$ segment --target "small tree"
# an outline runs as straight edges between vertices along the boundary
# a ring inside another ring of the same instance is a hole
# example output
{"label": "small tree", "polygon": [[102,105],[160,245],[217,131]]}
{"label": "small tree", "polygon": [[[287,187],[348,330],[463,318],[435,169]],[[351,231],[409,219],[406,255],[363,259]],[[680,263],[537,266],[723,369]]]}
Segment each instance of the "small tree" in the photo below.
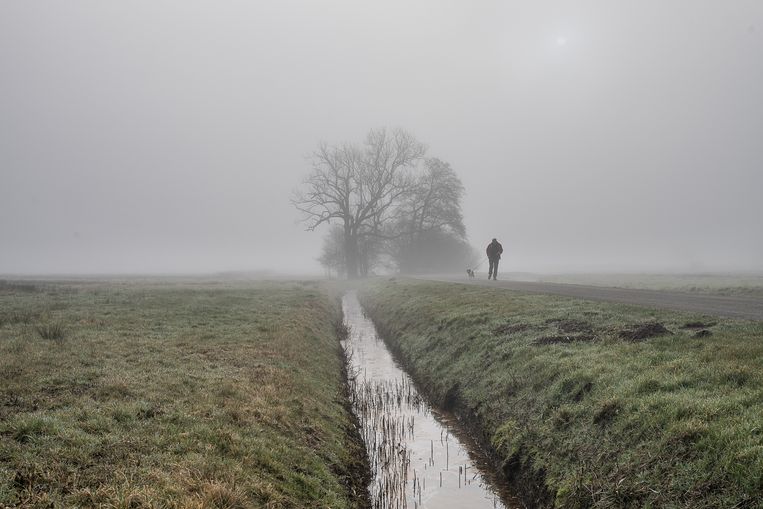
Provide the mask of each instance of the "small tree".
{"label": "small tree", "polygon": [[[344,236],[344,229],[338,225],[332,225],[324,238],[321,255],[318,260],[324,268],[328,271],[329,275],[334,273],[341,277],[346,276],[347,270]],[[383,243],[379,238],[372,236],[366,236],[359,239],[358,250],[358,271],[361,276],[368,276],[372,268],[379,263],[383,250]]]}
{"label": "small tree", "polygon": [[404,273],[431,273],[461,271],[467,268],[472,268],[476,265],[475,260],[480,259],[475,254],[474,249],[464,240],[442,231],[430,231],[418,236],[415,242],[405,245],[396,252],[395,259],[398,269]]}
{"label": "small tree", "polygon": [[319,263],[328,271],[330,278],[332,273],[336,273],[337,277],[342,277],[346,275],[346,264],[344,248],[343,229],[337,225],[333,225],[324,237],[321,254],[318,259]]}
{"label": "small tree", "polygon": [[390,254],[402,272],[415,272],[455,266],[457,260],[459,265],[467,257],[466,234],[461,207],[461,202],[464,192],[463,184],[449,164],[436,158],[425,159],[424,171],[417,177],[410,193],[406,195],[398,224],[393,229],[401,233],[390,241]]}
{"label": "small tree", "polygon": [[408,230],[413,236],[432,231],[448,232],[459,238],[464,238],[466,233],[461,208],[461,202],[464,192],[463,184],[449,164],[436,158],[428,158],[425,162],[425,170],[417,179],[413,192],[408,195],[407,203],[409,211],[407,215],[412,223]]}

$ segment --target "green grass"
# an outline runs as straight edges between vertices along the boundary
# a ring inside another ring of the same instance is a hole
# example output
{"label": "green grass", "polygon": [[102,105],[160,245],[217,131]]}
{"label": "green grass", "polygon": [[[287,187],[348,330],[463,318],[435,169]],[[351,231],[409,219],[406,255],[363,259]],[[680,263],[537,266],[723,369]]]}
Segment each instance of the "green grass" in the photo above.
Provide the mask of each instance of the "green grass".
{"label": "green grass", "polygon": [[[561,507],[684,507],[688,508],[763,507],[763,324],[557,297],[524,294],[466,285],[395,280],[371,283],[361,293],[367,311],[425,391],[442,404],[450,406],[483,432],[509,477],[537,504]],[[628,340],[624,331],[632,331],[637,324],[661,323],[672,333],[639,341]],[[696,330],[682,328],[689,322],[717,322],[704,328],[712,335],[695,338]]]}
{"label": "green grass", "polygon": [[0,286],[0,506],[49,507],[174,507],[223,508],[362,507],[363,455],[344,396],[343,361],[335,328],[341,312],[335,299],[314,283],[211,283],[126,282],[61,284],[15,283]]}

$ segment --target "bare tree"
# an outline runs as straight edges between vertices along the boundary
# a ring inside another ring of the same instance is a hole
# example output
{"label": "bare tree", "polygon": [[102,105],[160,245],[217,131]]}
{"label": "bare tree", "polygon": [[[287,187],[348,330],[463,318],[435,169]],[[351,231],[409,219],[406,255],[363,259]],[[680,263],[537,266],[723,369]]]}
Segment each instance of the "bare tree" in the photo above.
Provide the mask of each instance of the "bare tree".
{"label": "bare tree", "polygon": [[428,232],[446,232],[461,240],[465,239],[466,234],[461,207],[461,202],[464,192],[463,184],[449,164],[436,158],[426,158],[425,163],[425,170],[417,179],[412,192],[408,194],[404,211],[404,219],[411,224],[399,229],[415,237]]}
{"label": "bare tree", "polygon": [[[353,278],[358,276],[362,267],[360,256],[361,241],[368,237],[385,237],[389,224],[393,224],[400,219],[399,203],[410,190],[413,182],[409,169],[415,166],[424,155],[426,148],[409,133],[399,128],[394,130],[379,129],[370,131],[362,145],[345,144],[330,146],[322,143],[312,157],[313,169],[299,190],[295,191],[292,202],[303,215],[302,220],[310,231],[325,223],[335,222],[343,226],[344,253],[347,276]],[[368,270],[367,263],[364,272]]]}

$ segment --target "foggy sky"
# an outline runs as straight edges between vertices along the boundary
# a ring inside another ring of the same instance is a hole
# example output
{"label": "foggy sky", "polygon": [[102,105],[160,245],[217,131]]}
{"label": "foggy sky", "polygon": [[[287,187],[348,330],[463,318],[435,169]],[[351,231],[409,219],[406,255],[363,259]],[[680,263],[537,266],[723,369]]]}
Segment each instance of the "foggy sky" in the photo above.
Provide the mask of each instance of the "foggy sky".
{"label": "foggy sky", "polygon": [[539,1],[348,0],[210,1],[65,1],[4,0],[0,5],[0,273],[180,272],[261,269],[296,272],[317,271],[322,232],[306,233],[289,201],[290,192],[311,169],[307,157],[319,142],[359,141],[371,127],[407,128],[430,147],[428,154],[450,162],[466,185],[464,212],[470,241],[481,250],[495,236],[504,243],[503,270],[763,270],[763,3],[757,0]]}

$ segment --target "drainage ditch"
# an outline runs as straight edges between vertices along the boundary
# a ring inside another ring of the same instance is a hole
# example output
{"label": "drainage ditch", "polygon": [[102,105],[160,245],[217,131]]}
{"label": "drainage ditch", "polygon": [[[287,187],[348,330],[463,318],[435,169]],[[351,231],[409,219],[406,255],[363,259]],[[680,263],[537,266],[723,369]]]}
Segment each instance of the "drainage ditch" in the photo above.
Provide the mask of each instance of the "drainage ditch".
{"label": "drainage ditch", "polygon": [[414,509],[497,508],[508,509],[522,507],[511,496],[480,450],[455,418],[429,404],[404,371],[398,365],[377,332],[374,325],[364,314],[355,292],[350,291],[343,297],[343,313],[350,333],[343,345],[347,353],[350,390],[353,408],[360,423],[360,433],[365,443],[371,468],[372,480],[369,488],[373,509]]}

